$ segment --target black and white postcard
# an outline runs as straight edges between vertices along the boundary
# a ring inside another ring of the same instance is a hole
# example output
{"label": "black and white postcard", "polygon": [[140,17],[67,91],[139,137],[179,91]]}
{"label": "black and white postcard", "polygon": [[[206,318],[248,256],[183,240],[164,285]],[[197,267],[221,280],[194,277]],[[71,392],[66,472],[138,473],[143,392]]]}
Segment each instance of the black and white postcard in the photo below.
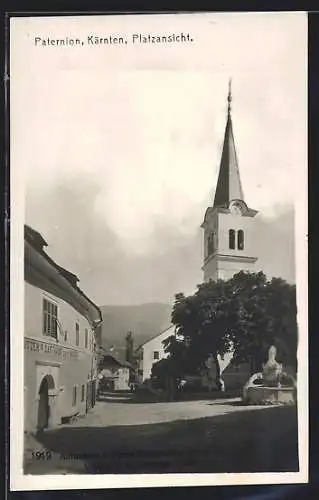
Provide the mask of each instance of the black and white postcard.
{"label": "black and white postcard", "polygon": [[308,481],[307,170],[307,17],[305,13],[202,13],[194,14],[12,16],[10,20],[11,294],[10,325],[11,358],[11,489],[24,490],[239,484],[300,483]]}

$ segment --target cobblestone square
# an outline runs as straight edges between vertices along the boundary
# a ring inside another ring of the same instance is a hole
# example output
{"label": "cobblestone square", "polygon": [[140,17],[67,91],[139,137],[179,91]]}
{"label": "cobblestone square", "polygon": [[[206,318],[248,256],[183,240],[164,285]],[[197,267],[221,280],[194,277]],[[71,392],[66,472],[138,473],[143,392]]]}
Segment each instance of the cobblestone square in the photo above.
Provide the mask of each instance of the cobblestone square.
{"label": "cobblestone square", "polygon": [[[79,419],[68,425],[63,425],[45,432],[38,442],[34,440],[25,447],[25,474],[77,473],[155,473],[184,472],[282,472],[298,470],[297,436],[297,425],[296,410],[295,406],[279,407],[243,406],[238,398],[164,403],[137,403],[128,396],[109,396],[98,402],[94,409],[84,418]],[[45,450],[50,451],[50,459],[40,452]],[[33,456],[34,448],[38,449],[38,458]]]}

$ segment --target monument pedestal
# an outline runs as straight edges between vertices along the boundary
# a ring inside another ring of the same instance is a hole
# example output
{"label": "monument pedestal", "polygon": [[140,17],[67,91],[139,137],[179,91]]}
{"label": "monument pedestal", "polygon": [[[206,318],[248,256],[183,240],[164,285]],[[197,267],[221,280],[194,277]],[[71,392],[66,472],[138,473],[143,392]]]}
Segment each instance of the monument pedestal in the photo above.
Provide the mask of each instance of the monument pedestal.
{"label": "monument pedestal", "polygon": [[270,346],[268,353],[268,361],[263,367],[263,371],[252,375],[243,389],[243,399],[244,403],[252,405],[271,405],[294,404],[297,402],[297,397],[296,382],[294,378],[282,372],[282,365],[276,361],[276,350],[275,346]]}
{"label": "monument pedestal", "polygon": [[295,388],[291,387],[275,387],[255,386],[251,386],[246,389],[245,399],[247,404],[258,405],[271,405],[290,404],[294,404],[296,401],[296,392]]}

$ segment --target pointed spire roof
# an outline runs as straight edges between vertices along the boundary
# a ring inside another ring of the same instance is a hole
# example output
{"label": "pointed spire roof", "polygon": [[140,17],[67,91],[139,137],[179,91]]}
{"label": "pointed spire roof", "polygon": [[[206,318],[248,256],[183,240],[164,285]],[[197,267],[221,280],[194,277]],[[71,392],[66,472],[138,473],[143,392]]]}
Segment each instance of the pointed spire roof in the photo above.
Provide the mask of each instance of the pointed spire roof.
{"label": "pointed spire roof", "polygon": [[229,90],[227,99],[228,103],[227,119],[222,154],[214,202],[214,207],[228,207],[230,201],[236,199],[244,201],[244,196],[240,178],[239,168],[234,139],[231,115],[231,104],[232,100],[231,87],[231,79],[229,82]]}

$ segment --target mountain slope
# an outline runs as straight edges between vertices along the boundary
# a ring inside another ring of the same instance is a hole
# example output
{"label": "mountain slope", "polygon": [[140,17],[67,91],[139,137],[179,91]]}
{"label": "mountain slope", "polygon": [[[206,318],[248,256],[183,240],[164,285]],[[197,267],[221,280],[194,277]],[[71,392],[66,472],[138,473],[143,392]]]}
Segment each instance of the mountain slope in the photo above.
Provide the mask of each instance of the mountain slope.
{"label": "mountain slope", "polygon": [[151,337],[159,333],[170,325],[171,311],[171,305],[160,303],[148,303],[139,305],[120,305],[100,306],[103,318],[102,339],[102,345],[106,348],[113,346],[121,351],[125,346],[125,336],[128,331],[132,331],[134,339],[134,347],[137,347]]}

